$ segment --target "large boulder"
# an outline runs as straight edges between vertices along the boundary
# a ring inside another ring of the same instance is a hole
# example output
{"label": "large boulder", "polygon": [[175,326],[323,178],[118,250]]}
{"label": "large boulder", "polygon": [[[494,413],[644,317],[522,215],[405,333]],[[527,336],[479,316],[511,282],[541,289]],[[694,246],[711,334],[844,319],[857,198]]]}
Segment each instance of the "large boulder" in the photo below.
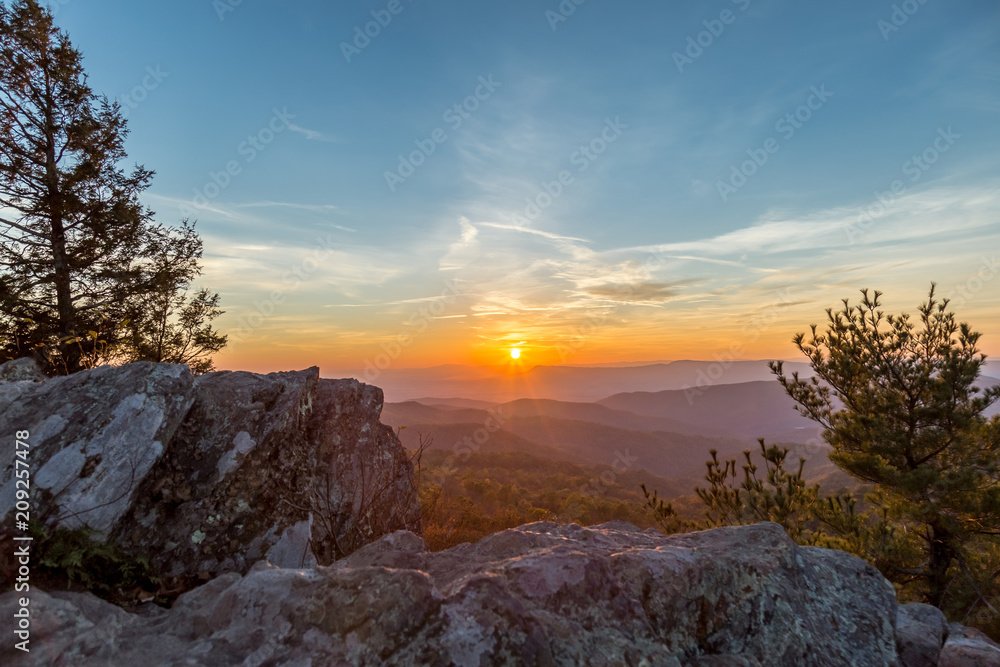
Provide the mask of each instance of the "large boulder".
{"label": "large boulder", "polygon": [[[228,573],[180,597],[172,609],[132,615],[88,595],[32,592],[32,653],[20,654],[8,644],[0,649],[0,662],[21,658],[25,664],[143,664],[153,655],[160,664],[225,665],[628,665],[881,666],[897,664],[895,628],[896,602],[892,586],[871,566],[843,552],[798,546],[775,524],[728,528],[668,537],[622,524],[586,528],[537,522],[438,553],[427,552],[418,536],[404,532],[390,534],[326,568],[282,569],[261,561],[244,576]],[[0,617],[10,618],[17,610],[16,594],[0,596]]]}
{"label": "large boulder", "polygon": [[981,632],[972,628],[968,628],[956,623],[948,625],[948,636],[940,655],[938,663],[939,667],[1000,667],[1000,646]]}
{"label": "large boulder", "polygon": [[920,603],[912,603],[898,606],[896,624],[897,649],[902,667],[935,667],[938,663],[942,647],[948,634],[948,623],[942,611],[931,605]]}
{"label": "large boulder", "polygon": [[[31,516],[50,526],[90,527],[135,555],[145,555],[160,576],[189,583],[228,572],[246,573],[258,559],[293,568],[327,564],[386,533],[400,529],[419,530],[419,506],[408,457],[391,429],[379,422],[383,399],[381,390],[353,380],[320,380],[318,369],[266,375],[226,371],[193,377],[186,366],[146,363],[99,368],[41,382],[19,361],[16,369],[0,366],[0,393],[0,434],[28,431],[32,485]],[[0,437],[0,503],[13,509],[16,490],[14,438]],[[8,533],[15,527],[12,511],[3,520]]]}
{"label": "large boulder", "polygon": [[41,382],[47,379],[33,359],[29,358],[20,358],[0,365],[0,382],[29,381]]}
{"label": "large boulder", "polygon": [[[14,509],[18,478],[16,474],[16,442],[12,435],[27,430],[29,480],[33,491],[30,500],[30,517],[50,525],[60,524],[72,528],[87,525],[104,534],[119,524],[135,499],[139,486],[163,455],[192,404],[194,379],[186,366],[140,363],[116,368],[104,367],[42,382],[20,380],[0,382],[0,463],[4,467],[0,481],[0,506],[6,511]],[[0,367],[0,377],[10,374],[7,367],[19,362],[9,362]]]}

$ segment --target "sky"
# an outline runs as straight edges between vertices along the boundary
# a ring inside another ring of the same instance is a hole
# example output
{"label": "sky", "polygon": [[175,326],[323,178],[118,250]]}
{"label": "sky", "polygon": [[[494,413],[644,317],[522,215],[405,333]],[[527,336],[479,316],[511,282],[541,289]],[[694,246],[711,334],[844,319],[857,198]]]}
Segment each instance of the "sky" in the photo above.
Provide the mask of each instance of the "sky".
{"label": "sky", "polygon": [[206,248],[200,285],[220,293],[226,314],[216,321],[232,342],[215,360],[219,368],[272,371],[319,365],[321,369],[416,368],[442,364],[502,365],[517,347],[522,365],[617,363],[680,359],[798,358],[791,338],[863,288],[880,289],[887,312],[915,311],[933,282],[982,336],[983,351],[1000,357],[1000,5],[993,0],[937,0],[814,2],[779,0],[648,1],[550,0],[491,2],[408,0],[337,1],[176,0],[169,3],[60,0],[52,5],[58,23],[82,52],[92,88],[120,101],[129,123],[128,157],[158,173],[143,200],[165,225],[195,218]]}

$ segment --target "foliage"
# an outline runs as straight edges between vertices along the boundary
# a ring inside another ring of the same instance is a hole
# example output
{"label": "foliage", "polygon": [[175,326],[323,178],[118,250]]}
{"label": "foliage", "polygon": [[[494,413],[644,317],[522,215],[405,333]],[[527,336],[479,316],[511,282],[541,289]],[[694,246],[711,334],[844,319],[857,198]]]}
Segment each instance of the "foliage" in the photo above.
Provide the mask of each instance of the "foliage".
{"label": "foliage", "polygon": [[[884,573],[894,570],[901,576],[918,566],[921,558],[917,535],[896,522],[881,497],[881,493],[877,489],[869,492],[861,503],[849,493],[823,498],[813,506],[813,513],[821,525],[819,538],[817,543],[821,546],[843,550],[868,560]],[[910,575],[896,580],[901,583]]]}
{"label": "foliage", "polygon": [[39,567],[38,575],[51,581],[64,581],[68,589],[77,584],[104,598],[113,598],[117,601],[134,598],[133,591],[158,591],[159,582],[145,557],[126,554],[114,543],[102,541],[98,532],[88,528],[69,529],[61,526],[50,530],[39,523],[33,522],[28,533],[34,538],[33,551]]}
{"label": "foliage", "polygon": [[751,524],[763,521],[772,521],[784,527],[791,537],[800,543],[813,544],[819,539],[814,530],[808,529],[819,493],[819,485],[808,486],[803,478],[804,459],[800,459],[797,472],[788,472],[784,466],[790,448],[774,446],[767,447],[761,438],[759,455],[765,466],[766,477],[758,477],[759,466],[755,463],[751,450],[744,450],[745,463],[742,467],[742,481],[737,470],[737,460],[733,458],[720,463],[715,449],[710,450],[711,459],[706,462],[707,471],[705,479],[710,485],[706,488],[696,487],[695,491],[705,510],[703,523],[686,521],[679,516],[671,504],[659,498],[656,490],[649,492],[644,482],[640,485],[646,500],[646,507],[661,530],[666,534],[713,527]]}
{"label": "foliage", "polygon": [[[456,457],[448,451],[431,449],[423,453],[419,487],[422,509],[424,538],[431,550],[440,550],[465,542],[474,542],[492,533],[540,520],[593,525],[619,519],[647,529],[655,524],[644,510],[642,498],[637,489],[642,472],[630,470],[616,471],[609,466],[583,466],[544,458],[521,452],[478,452]],[[678,488],[667,480],[659,479],[660,484],[673,489]]]}
{"label": "foliage", "polygon": [[190,358],[196,367],[226,341],[204,324],[218,314],[217,297],[199,292],[191,301],[177,300],[200,270],[201,244],[186,221],[179,231],[153,223],[153,213],[141,204],[140,195],[149,185],[154,172],[137,165],[129,174],[118,166],[127,157],[123,146],[128,133],[119,105],[95,94],[88,85],[81,57],[64,32],[55,27],[51,13],[33,0],[15,0],[9,7],[0,3],[0,209],[4,212],[0,219],[0,359],[35,355],[48,373],[69,373],[102,363],[159,358]]}
{"label": "foliage", "polygon": [[[741,479],[734,460],[720,461],[712,450],[705,479],[710,487],[695,489],[706,510],[706,526],[737,525],[767,520],[781,524],[797,542],[847,550],[871,562],[896,585],[901,600],[923,600],[942,608],[951,619],[979,627],[995,637],[1000,633],[1000,545],[995,537],[1000,533],[1000,416],[988,421],[981,413],[1000,396],[1000,387],[982,390],[974,386],[986,357],[976,349],[980,336],[966,324],[957,322],[946,301],[937,301],[933,284],[927,299],[920,307],[918,324],[907,315],[886,315],[881,311],[879,292],[862,291],[861,303],[853,307],[846,299],[840,313],[829,309],[826,333],[813,324],[810,338],[798,333],[793,341],[810,360],[815,378],[785,377],[780,361],[770,365],[799,412],[824,426],[824,438],[831,446],[830,461],[868,487],[862,500],[849,493],[820,498],[818,486],[806,486],[802,476],[804,460],[794,474],[784,469],[788,448],[759,446],[767,474],[762,479],[748,450]],[[679,519],[673,507],[643,487],[647,509],[665,532],[677,531]]]}
{"label": "foliage", "polygon": [[149,288],[139,294],[126,322],[127,333],[120,352],[125,361],[149,361],[189,365],[196,374],[212,371],[214,367],[210,355],[219,351],[227,345],[227,337],[214,330],[209,323],[224,312],[219,308],[219,295],[204,289],[196,290],[189,296],[191,282],[201,273],[197,262],[202,254],[202,243],[193,226],[185,220],[176,234],[167,240],[156,256],[151,258],[148,266]]}
{"label": "foliage", "polygon": [[694,523],[681,518],[671,503],[659,498],[657,490],[649,491],[644,482],[639,485],[644,495],[646,506],[657,526],[663,533],[668,535],[687,531],[694,528]]}
{"label": "foliage", "polygon": [[767,447],[762,439],[759,440],[760,456],[764,464],[766,475],[762,478],[758,477],[759,467],[754,461],[750,450],[744,451],[745,462],[742,467],[742,481],[736,469],[736,459],[719,462],[716,450],[710,450],[711,459],[706,463],[708,488],[697,488],[696,493],[706,507],[706,526],[711,527],[726,525],[744,525],[764,521],[772,521],[784,527],[792,539],[805,543],[812,543],[813,539],[806,526],[819,493],[818,485],[807,486],[802,475],[805,459],[800,458],[798,471],[792,472],[785,469],[785,462],[789,449],[776,446]]}
{"label": "foliage", "polygon": [[1000,396],[1000,387],[982,390],[974,386],[986,357],[976,348],[980,336],[948,310],[948,300],[937,301],[933,284],[926,302],[919,307],[919,328],[908,315],[884,315],[879,302],[882,293],[863,290],[860,304],[853,306],[845,298],[841,312],[828,311],[827,331],[821,333],[814,324],[809,338],[799,333],[793,341],[808,358],[816,375],[809,379],[785,376],[780,362],[772,363],[772,369],[801,413],[824,426],[824,438],[833,448],[829,459],[851,475],[874,486],[867,500],[871,509],[860,513],[848,501],[826,501],[818,515],[832,534],[854,551],[871,559],[903,591],[952,613],[972,595],[984,606],[996,594],[995,573],[978,580],[966,563],[981,558],[984,549],[994,550],[993,542],[1000,529],[1000,420],[986,421],[981,412]]}

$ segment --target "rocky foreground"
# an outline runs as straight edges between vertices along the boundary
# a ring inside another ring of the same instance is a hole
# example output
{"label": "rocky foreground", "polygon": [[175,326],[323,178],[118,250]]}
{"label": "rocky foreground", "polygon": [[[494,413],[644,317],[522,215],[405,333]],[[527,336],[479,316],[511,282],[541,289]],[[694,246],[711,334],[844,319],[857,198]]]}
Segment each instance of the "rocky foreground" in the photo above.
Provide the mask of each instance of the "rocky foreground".
{"label": "rocky foreground", "polygon": [[[589,528],[536,522],[439,553],[427,553],[419,532],[419,508],[411,463],[391,429],[379,422],[383,393],[355,380],[321,380],[317,370],[265,375],[222,372],[193,377],[185,366],[139,363],[46,380],[28,360],[0,365],[0,577],[8,590],[19,571],[12,539],[26,534],[14,519],[19,453],[27,447],[30,476],[30,514],[47,529],[89,527],[130,554],[148,558],[158,576],[185,591],[169,610],[148,603],[131,612],[86,593],[25,590],[0,594],[0,665],[101,665],[309,666],[342,665],[602,665],[805,666],[809,665],[1000,666],[1000,647],[974,630],[946,622],[938,609],[924,605],[898,605],[892,587],[873,567],[843,552],[798,546],[774,523],[669,536],[619,523]],[[28,629],[30,653],[15,649],[17,623]]]}
{"label": "rocky foreground", "polygon": [[[798,546],[774,523],[666,537],[619,523],[589,528],[536,522],[439,553],[428,553],[418,535],[403,531],[391,534],[328,567],[280,569],[261,561],[246,574],[228,573],[180,597],[172,609],[132,614],[87,594],[34,592],[31,653],[17,655],[8,641],[0,653],[2,664],[49,665],[299,665],[455,665],[464,667],[494,665],[913,666],[1000,665],[1000,647],[973,630],[946,623],[939,611],[925,605],[897,605],[892,587],[874,568],[843,552]],[[16,609],[15,593],[0,596],[0,618],[11,618]]]}
{"label": "rocky foreground", "polygon": [[319,369],[263,375],[241,372],[217,372],[194,377],[185,365],[142,363],[94,369],[47,380],[27,358],[0,365],[0,535],[15,533],[16,466],[15,433],[24,431],[31,491],[29,516],[49,529],[89,527],[127,552],[148,559],[159,577],[182,587],[229,572],[245,573],[260,559],[291,568],[327,564],[398,528],[419,531],[419,507],[411,463],[393,431],[379,421],[384,399],[381,389],[352,380],[319,379]]}

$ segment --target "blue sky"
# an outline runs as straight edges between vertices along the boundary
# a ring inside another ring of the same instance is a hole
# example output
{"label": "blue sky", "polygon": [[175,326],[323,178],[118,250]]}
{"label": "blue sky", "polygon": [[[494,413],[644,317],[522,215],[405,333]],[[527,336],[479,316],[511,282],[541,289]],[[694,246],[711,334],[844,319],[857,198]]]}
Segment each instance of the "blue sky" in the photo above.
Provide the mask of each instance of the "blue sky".
{"label": "blue sky", "polygon": [[[446,363],[496,363],[506,348],[521,343],[527,361],[572,363],[710,357],[737,345],[748,358],[795,355],[788,339],[863,286],[884,290],[889,310],[914,310],[932,279],[959,304],[959,314],[985,333],[983,348],[1000,355],[1000,269],[991,261],[1000,245],[1000,4],[983,0],[824,3],[756,0],[701,2],[435,2],[412,0],[331,3],[211,0],[140,3],[71,0],[56,5],[56,19],[83,52],[92,87],[122,101],[129,115],[129,157],[158,172],[146,200],[165,224],[191,213],[206,243],[204,284],[223,294],[223,328],[237,333],[220,366],[275,370],[296,366],[358,368],[381,353],[401,367]],[[384,24],[366,45],[355,32],[380,17]],[[398,165],[420,147],[428,147],[412,174]]]}

